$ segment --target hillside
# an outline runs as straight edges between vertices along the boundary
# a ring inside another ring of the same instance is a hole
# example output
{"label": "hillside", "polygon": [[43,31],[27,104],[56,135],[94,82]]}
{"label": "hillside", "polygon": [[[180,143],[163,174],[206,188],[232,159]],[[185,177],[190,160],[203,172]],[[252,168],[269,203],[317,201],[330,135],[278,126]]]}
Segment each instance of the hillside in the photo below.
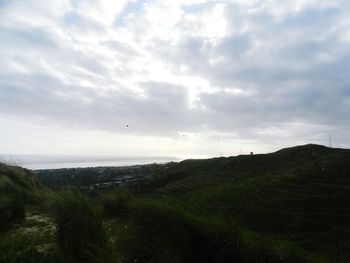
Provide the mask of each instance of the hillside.
{"label": "hillside", "polygon": [[[128,183],[108,191],[90,192],[88,196],[71,188],[55,191],[40,187],[33,174],[28,171],[1,165],[1,200],[10,200],[13,187],[26,196],[22,205],[27,215],[12,219],[17,224],[2,230],[6,237],[0,240],[0,249],[9,251],[0,261],[7,262],[10,257],[13,262],[117,262],[313,262],[350,262],[350,150],[329,148],[317,145],[306,145],[283,149],[271,154],[250,155],[202,160],[186,160],[179,163],[158,167],[144,179]],[[29,228],[30,238],[34,244],[27,242]]]}
{"label": "hillside", "polygon": [[25,204],[32,202],[35,198],[35,193],[40,184],[36,177],[29,171],[22,169],[18,167],[13,167],[5,165],[0,163],[0,219],[1,223],[0,226],[0,230],[4,230],[10,227],[14,223],[19,222],[24,219],[25,213]]}
{"label": "hillside", "polygon": [[[332,177],[341,172],[341,176],[348,172],[349,167],[348,163],[350,150],[328,148],[324,146],[315,145],[311,145],[299,146],[283,149],[274,153],[267,154],[247,155],[242,155],[234,157],[226,157],[196,160],[186,160],[179,163],[170,169],[162,171],[161,175],[157,177],[153,191],[158,191],[168,193],[167,191],[175,193],[183,191],[185,193],[189,190],[197,190],[206,186],[212,186],[233,181],[237,182],[257,177],[262,177],[273,174],[277,174],[281,176],[289,173],[295,175],[299,173],[309,172],[327,174]],[[187,181],[187,187],[181,187],[181,184],[186,184]],[[309,166],[310,171],[306,171]],[[147,188],[146,191],[151,189]]]}
{"label": "hillside", "polygon": [[227,218],[259,234],[271,236],[272,238],[286,240],[291,242],[299,247],[317,254],[324,254],[326,258],[341,260],[336,262],[350,262],[350,210],[348,206],[350,199],[350,150],[332,149],[323,146],[313,145],[306,145],[285,149],[269,154],[223,158],[215,158],[207,160],[187,160],[180,163],[155,182],[142,190],[150,194],[164,198],[174,197],[182,202],[185,207],[197,215],[213,218],[214,217]]}

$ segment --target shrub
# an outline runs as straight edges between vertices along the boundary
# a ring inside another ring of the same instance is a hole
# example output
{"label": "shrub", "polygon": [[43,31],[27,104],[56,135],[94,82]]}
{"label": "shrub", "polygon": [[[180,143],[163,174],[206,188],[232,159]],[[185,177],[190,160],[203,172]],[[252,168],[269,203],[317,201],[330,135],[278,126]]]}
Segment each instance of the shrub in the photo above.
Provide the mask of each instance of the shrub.
{"label": "shrub", "polygon": [[52,206],[52,210],[57,229],[58,246],[64,258],[64,262],[106,262],[109,254],[108,250],[106,233],[103,224],[98,208],[86,197],[75,191],[65,191],[56,198],[55,199]]}

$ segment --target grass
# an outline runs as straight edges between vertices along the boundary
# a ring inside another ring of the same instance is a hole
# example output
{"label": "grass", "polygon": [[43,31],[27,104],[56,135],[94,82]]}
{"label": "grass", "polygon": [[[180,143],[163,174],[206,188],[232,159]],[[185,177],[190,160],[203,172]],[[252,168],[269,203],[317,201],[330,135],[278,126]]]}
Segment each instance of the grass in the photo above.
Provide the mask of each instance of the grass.
{"label": "grass", "polygon": [[29,184],[25,180],[23,172],[14,168],[5,166],[0,164],[0,231],[5,231],[9,229],[13,224],[17,224],[23,221],[25,214],[25,208],[24,206],[27,195],[27,191],[26,190]]}
{"label": "grass", "polygon": [[2,198],[0,202],[0,231],[4,231],[10,228],[11,228],[12,225],[20,223],[24,220],[25,216],[25,211],[23,203],[22,204],[19,200],[13,199],[7,199]]}
{"label": "grass", "polygon": [[107,235],[103,223],[100,210],[86,197],[76,191],[70,190],[66,190],[55,199],[52,205],[52,211],[57,230],[57,240],[60,251],[62,254],[65,262],[104,262],[108,261],[108,250]]}
{"label": "grass", "polygon": [[131,193],[128,189],[124,188],[118,188],[118,189],[111,191],[103,196],[101,199],[101,204],[103,211],[104,215],[107,217],[119,217],[123,218],[129,215],[130,213],[130,202],[132,201],[133,197]]}
{"label": "grass", "polygon": [[217,215],[210,217],[202,216],[189,211],[186,207],[180,206],[176,200],[162,199],[149,199],[137,201],[133,204],[133,211],[132,220],[123,223],[128,227],[119,232],[119,244],[117,248],[124,257],[125,262],[132,262],[136,260],[140,262],[294,262],[327,262],[321,257],[306,251],[289,241],[258,234],[237,223],[231,218],[227,218],[221,215]]}
{"label": "grass", "polygon": [[34,263],[55,262],[59,262],[59,258],[57,248],[55,241],[55,229],[53,223],[49,217],[41,215],[33,215],[28,213],[22,224],[3,233],[0,240],[0,263],[33,262]]}

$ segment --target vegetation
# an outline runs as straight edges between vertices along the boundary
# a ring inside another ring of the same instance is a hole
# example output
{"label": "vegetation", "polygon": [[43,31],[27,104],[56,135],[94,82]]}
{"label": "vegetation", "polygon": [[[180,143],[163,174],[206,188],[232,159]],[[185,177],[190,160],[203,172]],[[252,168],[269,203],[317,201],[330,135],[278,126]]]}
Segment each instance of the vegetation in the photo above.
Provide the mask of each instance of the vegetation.
{"label": "vegetation", "polygon": [[77,168],[50,169],[44,170],[36,170],[35,172],[38,177],[43,184],[47,186],[54,187],[72,185],[77,186],[81,186],[92,185],[100,183],[121,181],[126,181],[129,179],[134,178],[145,177],[150,174],[164,169],[164,167],[169,167],[172,163],[166,164],[157,164],[139,165],[119,167],[99,167]]}
{"label": "vegetation", "polygon": [[108,253],[107,236],[104,227],[100,211],[88,198],[73,190],[68,190],[58,195],[58,196],[52,205],[52,212],[57,229],[57,238],[58,246],[65,262],[106,262],[108,258]]}
{"label": "vegetation", "polygon": [[14,224],[19,223],[24,220],[25,214],[25,209],[24,207],[25,203],[32,202],[36,199],[37,195],[37,188],[40,186],[34,175],[31,174],[27,171],[21,169],[0,164],[0,232],[8,229]]}
{"label": "vegetation", "polygon": [[[95,193],[81,193],[73,188],[56,191],[41,187],[30,172],[17,168],[2,166],[0,181],[1,193],[1,207],[13,207],[2,209],[11,216],[1,216],[0,220],[6,220],[0,241],[0,250],[7,252],[0,257],[0,262],[94,262],[309,262],[350,262],[350,211],[348,207],[350,200],[350,151],[314,145],[307,145],[282,150],[271,154],[199,160],[189,160],[152,170],[146,179],[136,181],[112,190]],[[38,196],[50,202],[39,202]],[[27,211],[25,215],[19,211]]]}
{"label": "vegetation", "polygon": [[128,189],[124,188],[120,188],[117,190],[115,190],[105,194],[102,198],[101,207],[102,205],[104,215],[107,217],[119,217],[123,218],[131,212],[131,206],[130,204],[133,198],[132,194]]}

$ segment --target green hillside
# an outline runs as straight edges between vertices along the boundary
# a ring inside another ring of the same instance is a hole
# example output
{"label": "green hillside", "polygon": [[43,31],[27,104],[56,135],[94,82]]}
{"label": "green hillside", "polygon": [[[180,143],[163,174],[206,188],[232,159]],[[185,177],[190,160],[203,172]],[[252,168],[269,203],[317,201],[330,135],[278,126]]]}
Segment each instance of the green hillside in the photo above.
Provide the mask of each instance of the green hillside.
{"label": "green hillside", "polygon": [[193,262],[350,262],[350,150],[329,148],[316,145],[306,145],[284,149],[270,154],[250,155],[202,160],[187,160],[155,170],[153,175],[109,191],[82,193],[73,188],[54,190],[42,188],[29,171],[1,165],[1,211],[10,211],[7,204],[20,204],[21,210],[17,210],[2,230],[3,237],[0,241],[0,250],[7,252],[0,257],[1,262]]}
{"label": "green hillside", "polygon": [[[31,171],[17,167],[0,164],[0,257],[0,263],[17,262],[39,262],[44,259],[44,255],[47,252],[45,246],[52,244],[53,232],[47,233],[48,227],[52,229],[53,225],[45,214],[46,206],[46,200],[50,192],[49,190],[43,188],[35,175]],[[45,253],[39,253],[40,250]]]}
{"label": "green hillside", "polygon": [[2,164],[0,164],[0,231],[5,230],[10,227],[13,223],[20,222],[24,219],[25,215],[25,205],[33,202],[36,196],[36,191],[39,187],[39,183],[35,176],[28,171],[17,167],[13,167]]}
{"label": "green hillside", "polygon": [[148,187],[142,189],[147,193],[159,198],[175,198],[177,203],[181,203],[187,210],[198,216],[214,219],[219,218],[234,222],[259,235],[270,237],[277,240],[285,240],[302,249],[323,256],[325,260],[333,262],[350,262],[350,156],[350,150],[334,149],[316,145],[305,145],[281,150],[271,154],[217,158],[206,160],[187,160],[180,163]]}

